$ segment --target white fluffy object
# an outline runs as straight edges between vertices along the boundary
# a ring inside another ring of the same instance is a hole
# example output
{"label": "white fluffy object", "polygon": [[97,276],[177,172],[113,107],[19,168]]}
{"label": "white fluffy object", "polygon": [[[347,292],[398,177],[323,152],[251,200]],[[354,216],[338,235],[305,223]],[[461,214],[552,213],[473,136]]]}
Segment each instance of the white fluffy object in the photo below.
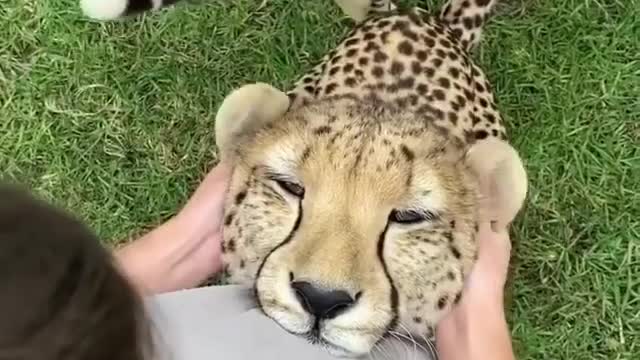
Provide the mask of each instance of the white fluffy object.
{"label": "white fluffy object", "polygon": [[129,2],[129,0],[80,0],[80,6],[83,13],[90,18],[98,20],[113,20],[122,17],[126,10]]}

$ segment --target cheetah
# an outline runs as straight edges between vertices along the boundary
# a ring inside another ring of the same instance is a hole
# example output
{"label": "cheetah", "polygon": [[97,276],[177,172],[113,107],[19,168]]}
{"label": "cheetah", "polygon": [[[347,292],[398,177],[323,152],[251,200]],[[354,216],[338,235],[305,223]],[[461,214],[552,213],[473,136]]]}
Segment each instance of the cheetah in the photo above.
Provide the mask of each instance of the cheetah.
{"label": "cheetah", "polygon": [[492,0],[450,0],[436,16],[420,8],[403,9],[388,0],[335,0],[356,23],[346,38],[285,93],[267,84],[245,85],[224,99],[216,119],[216,137],[223,161],[231,161],[234,166],[224,217],[223,263],[230,282],[252,287],[260,310],[287,331],[306,338],[338,356],[361,357],[371,353],[384,339],[401,333],[432,343],[437,323],[459,302],[465,280],[478,256],[475,235],[484,201],[491,197],[493,206],[515,216],[526,197],[526,176],[520,157],[511,146],[488,79],[470,55],[481,39],[483,26],[496,2]]}
{"label": "cheetah", "polygon": [[[226,97],[216,114],[216,140],[222,160],[231,162],[234,168],[225,207],[222,250],[227,281],[252,288],[260,310],[289,333],[304,337],[337,356],[360,357],[370,354],[391,336],[406,336],[432,343],[437,323],[460,301],[464,282],[478,256],[475,235],[479,221],[486,220],[487,205],[502,214],[489,219],[507,224],[519,212],[527,192],[526,174],[521,159],[511,146],[488,79],[471,57],[482,38],[482,30],[495,5],[495,0],[448,0],[436,14],[421,8],[403,8],[389,0],[334,0],[355,23],[351,32],[285,93],[267,84],[244,85]],[[104,18],[133,13],[145,1],[123,0]],[[164,2],[154,0],[145,9],[158,9]],[[99,0],[83,0],[86,5]]]}

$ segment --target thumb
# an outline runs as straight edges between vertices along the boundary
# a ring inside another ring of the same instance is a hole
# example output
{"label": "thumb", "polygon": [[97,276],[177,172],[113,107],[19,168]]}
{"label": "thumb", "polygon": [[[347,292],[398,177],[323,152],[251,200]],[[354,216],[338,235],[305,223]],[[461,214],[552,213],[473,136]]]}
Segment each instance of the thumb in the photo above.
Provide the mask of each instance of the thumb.
{"label": "thumb", "polygon": [[186,221],[197,227],[207,224],[213,225],[217,219],[222,218],[223,214],[223,207],[229,184],[229,180],[232,171],[232,167],[225,163],[221,163],[216,166],[208,173],[184,206],[179,213],[179,217],[186,219]]}
{"label": "thumb", "polygon": [[485,222],[480,225],[477,236],[479,249],[479,262],[489,262],[499,267],[503,266],[506,268],[510,260],[512,247],[509,233],[507,228],[496,228],[497,225],[490,222]]}

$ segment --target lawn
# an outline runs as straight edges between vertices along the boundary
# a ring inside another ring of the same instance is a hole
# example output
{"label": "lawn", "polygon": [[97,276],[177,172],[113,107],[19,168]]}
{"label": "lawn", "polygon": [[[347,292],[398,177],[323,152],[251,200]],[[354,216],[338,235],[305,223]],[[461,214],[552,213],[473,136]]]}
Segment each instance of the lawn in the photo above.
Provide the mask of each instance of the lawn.
{"label": "lawn", "polygon": [[[285,88],[348,31],[349,23],[330,0],[206,1],[123,22],[100,24],[83,19],[74,0],[4,0],[0,12],[0,169],[2,176],[26,183],[41,194],[81,216],[110,244],[124,241],[172,214],[186,199],[203,174],[215,161],[213,132],[215,112],[223,97],[233,88],[251,81],[264,81]],[[525,160],[530,178],[530,196],[525,210],[515,226],[514,278],[509,317],[519,359],[640,359],[640,0],[506,0],[492,21],[477,57],[494,83],[500,108],[508,122],[513,140]]]}

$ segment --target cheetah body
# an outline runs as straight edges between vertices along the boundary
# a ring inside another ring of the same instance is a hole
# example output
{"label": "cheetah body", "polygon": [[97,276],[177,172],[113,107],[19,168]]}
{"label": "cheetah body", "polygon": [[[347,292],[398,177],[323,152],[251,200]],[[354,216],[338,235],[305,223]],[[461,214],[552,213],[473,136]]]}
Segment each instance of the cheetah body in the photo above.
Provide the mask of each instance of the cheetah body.
{"label": "cheetah body", "polygon": [[[262,88],[259,104],[238,104],[228,107],[235,111],[237,135],[225,140],[226,152],[236,163],[225,208],[223,259],[230,282],[253,286],[261,310],[289,332],[306,337],[339,355],[358,356],[370,353],[385,339],[398,334],[432,342],[436,323],[460,301],[463,285],[477,255],[475,230],[480,219],[482,177],[474,167],[488,177],[512,173],[474,164],[484,161],[501,163],[507,152],[519,169],[519,157],[509,152],[505,130],[490,84],[481,68],[475,64],[470,53],[479,41],[483,24],[494,5],[494,0],[450,0],[437,16],[420,9],[400,10],[388,0],[336,0],[358,23],[346,38],[288,91],[289,107],[281,109],[282,98],[274,94],[279,110],[268,109],[270,89]],[[469,156],[482,143],[499,144]],[[516,196],[501,196],[505,199],[515,198],[517,212],[521,193]],[[243,119],[258,118],[253,125]],[[273,119],[257,116],[268,112]]]}
{"label": "cheetah body", "polygon": [[[230,282],[252,287],[260,310],[287,331],[306,338],[337,355],[357,357],[371,354],[389,358],[384,341],[390,338],[408,338],[427,346],[433,342],[435,325],[461,300],[463,285],[477,257],[476,229],[480,220],[505,225],[518,213],[526,194],[526,174],[516,151],[507,143],[507,135],[488,79],[471,57],[497,0],[448,0],[436,14],[419,8],[401,9],[391,0],[334,0],[357,25],[346,38],[285,93],[266,84],[246,85],[225,98],[216,117],[216,141],[223,160],[234,164],[225,209],[222,251],[224,269]],[[96,19],[114,19],[171,6],[179,1],[80,0],[85,14]],[[497,212],[486,219],[487,207]]]}
{"label": "cheetah body", "polygon": [[[495,102],[491,84],[480,67],[474,63],[470,53],[474,33],[469,34],[470,39],[461,39],[454,29],[440,16],[434,16],[419,8],[409,10],[373,13],[361,23],[309,73],[301,78],[289,93],[294,107],[329,96],[344,95],[364,100],[379,101],[403,108],[419,116],[425,114],[434,121],[434,125],[467,144],[476,140],[492,136],[506,140],[506,131]],[[460,22],[470,30],[483,25],[487,10],[476,10],[466,17],[460,16]]]}

